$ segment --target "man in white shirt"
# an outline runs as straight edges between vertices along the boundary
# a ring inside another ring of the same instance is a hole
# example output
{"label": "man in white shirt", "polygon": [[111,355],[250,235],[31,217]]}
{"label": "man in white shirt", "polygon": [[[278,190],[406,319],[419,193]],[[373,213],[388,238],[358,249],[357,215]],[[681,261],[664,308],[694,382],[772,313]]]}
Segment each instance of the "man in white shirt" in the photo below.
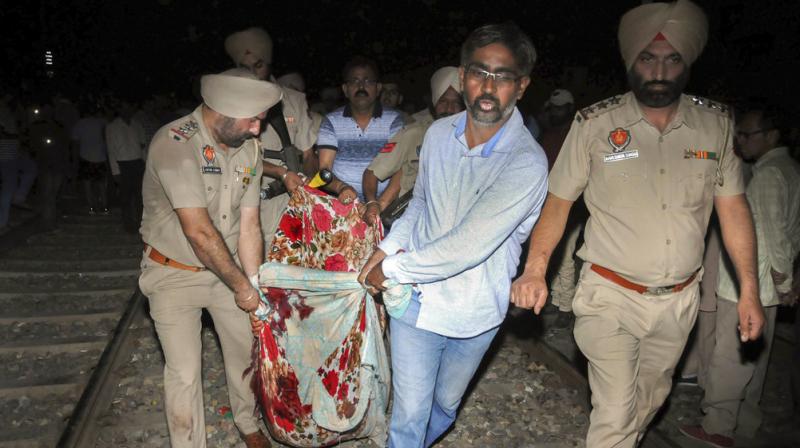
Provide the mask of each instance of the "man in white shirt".
{"label": "man in white shirt", "polygon": [[142,211],[142,180],[145,166],[144,157],[144,150],[146,142],[143,126],[132,118],[135,111],[132,103],[126,100],[122,100],[117,109],[117,116],[106,128],[105,133],[108,151],[109,164],[114,179],[120,190],[120,201],[124,227],[127,233],[137,233],[141,221]]}

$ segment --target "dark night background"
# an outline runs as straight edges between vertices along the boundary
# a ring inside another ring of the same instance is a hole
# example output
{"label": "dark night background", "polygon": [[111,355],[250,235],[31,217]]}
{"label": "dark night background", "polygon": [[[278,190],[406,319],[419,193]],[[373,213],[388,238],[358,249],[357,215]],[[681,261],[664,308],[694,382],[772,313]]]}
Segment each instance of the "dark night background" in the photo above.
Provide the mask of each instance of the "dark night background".
{"label": "dark night background", "polygon": [[[339,83],[339,71],[350,55],[362,53],[377,60],[385,76],[398,77],[409,98],[418,100],[425,93],[432,70],[446,64],[458,65],[458,48],[469,31],[481,24],[512,19],[531,35],[539,54],[531,88],[522,104],[539,106],[554,86],[571,88],[580,106],[625,90],[623,67],[617,48],[616,31],[620,15],[640,1],[486,1],[477,3],[425,0],[412,2],[344,1],[226,1],[150,0],[128,1],[3,1],[1,90],[21,93],[31,100],[58,90],[74,97],[87,92],[113,92],[142,98],[152,93],[173,92],[190,100],[197,75],[228,68],[231,64],[223,48],[224,38],[231,32],[250,26],[263,26],[274,39],[273,72],[278,75],[295,68],[304,74],[311,99],[321,87]],[[698,0],[711,21],[709,43],[693,69],[689,91],[731,103],[759,97],[777,101],[794,110],[798,89],[794,64],[800,55],[799,8],[794,1]],[[45,75],[44,53],[47,48],[54,53],[54,77]]]}

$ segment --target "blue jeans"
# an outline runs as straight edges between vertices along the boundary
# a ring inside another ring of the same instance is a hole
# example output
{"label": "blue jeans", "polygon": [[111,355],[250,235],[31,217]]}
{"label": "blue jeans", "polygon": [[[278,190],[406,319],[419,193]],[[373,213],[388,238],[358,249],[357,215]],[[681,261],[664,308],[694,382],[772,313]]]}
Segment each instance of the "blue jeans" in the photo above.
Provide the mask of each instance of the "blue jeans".
{"label": "blue jeans", "polygon": [[[390,318],[393,397],[393,403],[389,434],[389,447],[401,448],[428,447],[442,435],[453,423],[462,397],[499,327],[470,338],[451,338],[417,328],[404,319]],[[412,302],[406,314],[410,312],[418,303]]]}

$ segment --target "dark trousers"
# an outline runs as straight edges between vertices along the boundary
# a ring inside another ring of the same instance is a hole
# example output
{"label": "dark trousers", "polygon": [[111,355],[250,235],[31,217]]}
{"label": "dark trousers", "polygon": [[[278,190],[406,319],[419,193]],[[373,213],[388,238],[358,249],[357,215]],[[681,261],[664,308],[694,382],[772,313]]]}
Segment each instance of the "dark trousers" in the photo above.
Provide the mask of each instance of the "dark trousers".
{"label": "dark trousers", "polygon": [[794,337],[793,358],[791,367],[792,393],[794,404],[794,411],[796,415],[800,415],[800,303],[795,305],[796,311],[794,325]]}
{"label": "dark trousers", "polygon": [[140,159],[127,161],[118,161],[120,172],[120,198],[124,228],[131,233],[137,231],[141,223],[143,206],[142,193],[142,183],[145,166],[145,162]]}

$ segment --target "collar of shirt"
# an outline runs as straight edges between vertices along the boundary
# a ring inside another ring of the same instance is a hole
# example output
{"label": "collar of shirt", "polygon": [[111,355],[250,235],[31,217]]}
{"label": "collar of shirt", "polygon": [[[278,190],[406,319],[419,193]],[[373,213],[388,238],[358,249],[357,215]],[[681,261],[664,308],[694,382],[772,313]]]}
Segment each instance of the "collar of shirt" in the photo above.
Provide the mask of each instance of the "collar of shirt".
{"label": "collar of shirt", "polygon": [[772,149],[768,151],[755,162],[752,169],[756,170],[769,161],[775,158],[783,156],[788,156],[788,147],[784,146],[780,146]]}
{"label": "collar of shirt", "polygon": [[[476,148],[481,146],[480,157],[487,158],[496,150],[499,152],[506,152],[509,148],[503,148],[502,144],[498,148],[498,143],[509,124],[513,122],[517,124],[521,123],[521,117],[519,111],[515,107],[511,117],[503,125],[486,143],[476,146]],[[463,111],[461,116],[456,119],[453,123],[454,131],[454,136],[468,149],[467,156],[474,155],[472,151],[475,148],[469,149],[464,135],[466,129],[467,111]]]}
{"label": "collar of shirt", "polygon": [[[667,129],[674,129],[684,124],[691,129],[695,129],[696,125],[693,118],[692,112],[689,106],[690,98],[686,95],[681,94],[679,101],[677,112]],[[626,106],[623,106],[623,122],[626,127],[631,126],[643,120],[646,121],[638,101],[633,92],[627,92]]]}
{"label": "collar of shirt", "polygon": [[[373,115],[372,113],[373,118],[380,118],[383,113],[383,108],[381,102],[377,99],[373,111]],[[344,106],[342,114],[345,117],[352,117],[352,110],[349,103]]]}

